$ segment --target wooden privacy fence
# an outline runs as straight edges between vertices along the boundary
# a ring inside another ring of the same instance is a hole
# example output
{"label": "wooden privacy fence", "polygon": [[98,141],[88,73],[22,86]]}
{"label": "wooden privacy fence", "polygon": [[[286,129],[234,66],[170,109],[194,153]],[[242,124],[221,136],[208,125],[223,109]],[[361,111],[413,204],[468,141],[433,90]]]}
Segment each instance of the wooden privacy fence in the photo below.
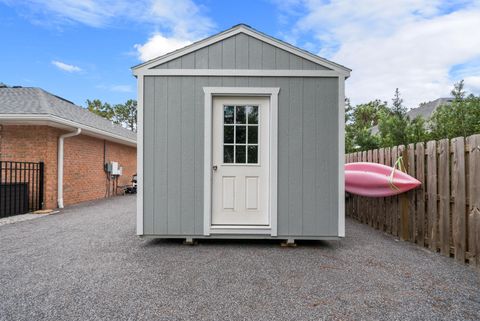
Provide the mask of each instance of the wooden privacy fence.
{"label": "wooden privacy fence", "polygon": [[460,262],[468,262],[480,269],[480,135],[474,135],[467,138],[461,137],[450,140],[446,139],[424,143],[412,144],[353,153],[346,155],[346,162],[373,162],[393,166],[398,157],[402,155],[407,173],[422,182],[421,187],[395,197],[369,198],[349,194],[346,203],[346,215],[385,232],[441,253],[447,256],[453,256]]}

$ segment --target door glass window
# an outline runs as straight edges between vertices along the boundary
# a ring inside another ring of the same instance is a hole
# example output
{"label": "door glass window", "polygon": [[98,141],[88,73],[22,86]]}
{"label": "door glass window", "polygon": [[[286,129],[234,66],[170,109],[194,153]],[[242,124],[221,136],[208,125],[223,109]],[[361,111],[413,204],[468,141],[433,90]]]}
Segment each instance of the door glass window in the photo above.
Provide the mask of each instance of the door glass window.
{"label": "door glass window", "polygon": [[224,128],[223,133],[224,134],[223,141],[224,146],[223,151],[223,157],[224,163],[247,164],[258,164],[258,117],[258,106],[253,106],[249,105],[245,106],[234,106],[226,105],[224,108],[224,120],[223,124]]}

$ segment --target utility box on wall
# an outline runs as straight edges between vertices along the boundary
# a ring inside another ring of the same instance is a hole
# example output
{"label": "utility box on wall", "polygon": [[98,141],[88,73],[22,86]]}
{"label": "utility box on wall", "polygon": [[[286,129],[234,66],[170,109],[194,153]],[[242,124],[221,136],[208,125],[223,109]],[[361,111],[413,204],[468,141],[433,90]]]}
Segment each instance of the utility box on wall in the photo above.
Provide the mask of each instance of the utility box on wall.
{"label": "utility box on wall", "polygon": [[119,164],[118,162],[112,161],[113,162],[106,163],[105,166],[105,171],[110,174],[114,176],[121,176],[122,174],[122,168]]}
{"label": "utility box on wall", "polygon": [[345,235],[344,206],[344,83],[350,74],[350,69],[307,52],[244,25],[240,25],[173,52],[134,67],[133,72],[138,79],[138,160],[137,235],[164,238],[265,238],[288,239],[336,239]]}

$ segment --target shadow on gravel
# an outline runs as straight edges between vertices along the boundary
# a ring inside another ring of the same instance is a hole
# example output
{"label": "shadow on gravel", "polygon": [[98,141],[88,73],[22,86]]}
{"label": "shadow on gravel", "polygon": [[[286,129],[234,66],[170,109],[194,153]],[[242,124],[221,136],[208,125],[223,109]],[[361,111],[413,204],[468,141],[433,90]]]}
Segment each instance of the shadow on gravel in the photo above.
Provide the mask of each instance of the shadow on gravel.
{"label": "shadow on gravel", "polygon": [[[148,240],[144,243],[144,247],[178,246],[180,245],[185,246],[205,246],[220,247],[218,246],[227,247],[268,247],[268,248],[275,247],[280,247],[285,240],[277,239],[279,240],[263,239],[256,240],[244,239],[203,239],[195,240],[195,245],[184,245],[184,239],[158,239],[152,239]],[[338,241],[305,240],[298,240],[296,243],[296,247],[281,247],[286,249],[290,249],[300,247],[305,248],[312,248],[331,249],[335,248]]]}

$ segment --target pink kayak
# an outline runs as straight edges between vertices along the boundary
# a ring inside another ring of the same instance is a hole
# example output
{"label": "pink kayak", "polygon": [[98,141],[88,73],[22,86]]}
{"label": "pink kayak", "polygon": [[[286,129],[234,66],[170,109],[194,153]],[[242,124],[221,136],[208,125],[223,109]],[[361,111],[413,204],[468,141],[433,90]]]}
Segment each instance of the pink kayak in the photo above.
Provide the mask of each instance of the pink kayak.
{"label": "pink kayak", "polygon": [[421,182],[409,175],[397,169],[381,164],[365,162],[358,162],[345,164],[345,190],[350,193],[370,197],[385,197],[400,194],[415,188],[421,184]]}

